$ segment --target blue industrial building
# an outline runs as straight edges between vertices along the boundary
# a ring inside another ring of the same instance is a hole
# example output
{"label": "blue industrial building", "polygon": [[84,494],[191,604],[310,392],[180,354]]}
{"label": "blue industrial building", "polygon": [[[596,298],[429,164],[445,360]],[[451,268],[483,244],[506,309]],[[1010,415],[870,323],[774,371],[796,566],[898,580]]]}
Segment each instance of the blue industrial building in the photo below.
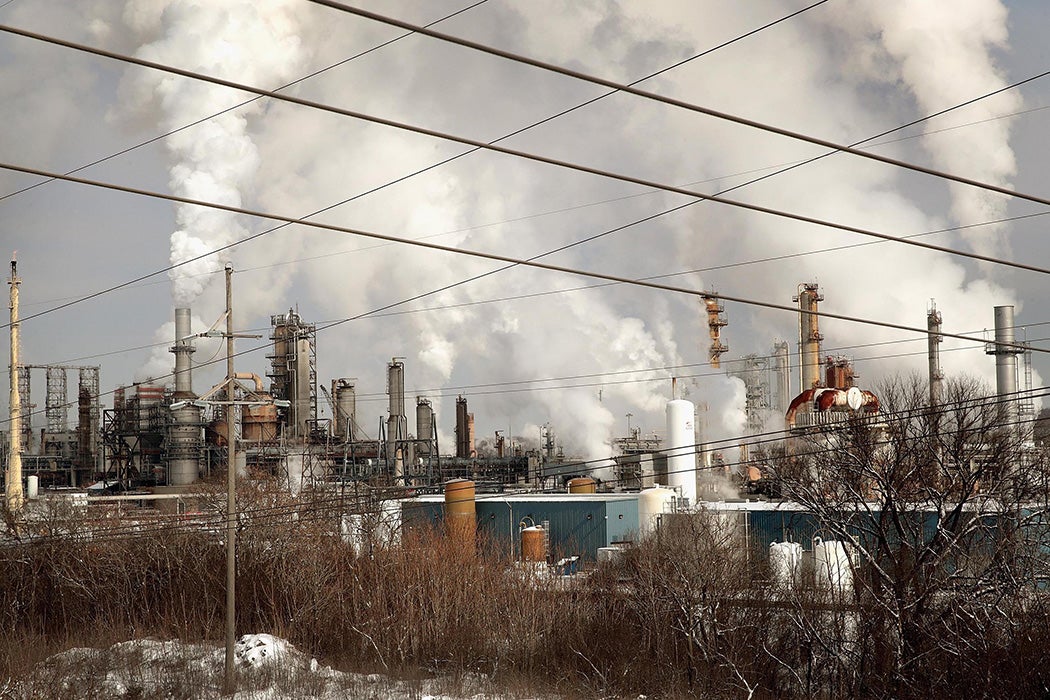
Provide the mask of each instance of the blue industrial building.
{"label": "blue industrial building", "polygon": [[[523,521],[526,526],[547,524],[550,554],[555,560],[574,556],[593,561],[599,548],[635,541],[639,527],[637,494],[554,494],[546,493],[512,494],[504,493],[492,494],[478,493],[475,505],[478,533],[502,553],[513,554],[518,552],[520,527]],[[422,524],[438,525],[443,521],[444,497],[436,494],[403,501],[403,519],[406,526]]]}

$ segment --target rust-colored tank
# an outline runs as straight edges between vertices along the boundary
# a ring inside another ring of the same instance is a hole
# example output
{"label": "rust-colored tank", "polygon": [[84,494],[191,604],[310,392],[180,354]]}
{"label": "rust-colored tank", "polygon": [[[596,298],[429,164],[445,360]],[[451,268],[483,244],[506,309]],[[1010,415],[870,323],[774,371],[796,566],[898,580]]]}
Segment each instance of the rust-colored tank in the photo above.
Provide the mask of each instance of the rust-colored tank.
{"label": "rust-colored tank", "polygon": [[446,527],[450,537],[460,542],[465,546],[474,547],[476,526],[475,489],[475,482],[465,479],[455,479],[445,483],[445,519]]}
{"label": "rust-colored tank", "polygon": [[597,484],[595,480],[589,477],[576,477],[568,480],[568,493],[573,494],[592,494],[596,493]]}
{"label": "rust-colored tank", "polygon": [[522,560],[526,562],[546,562],[546,534],[541,526],[532,526],[521,529],[521,550]]}
{"label": "rust-colored tank", "polygon": [[243,408],[242,426],[243,440],[256,442],[276,440],[278,431],[278,418],[276,405],[269,403],[264,405],[248,406]]}

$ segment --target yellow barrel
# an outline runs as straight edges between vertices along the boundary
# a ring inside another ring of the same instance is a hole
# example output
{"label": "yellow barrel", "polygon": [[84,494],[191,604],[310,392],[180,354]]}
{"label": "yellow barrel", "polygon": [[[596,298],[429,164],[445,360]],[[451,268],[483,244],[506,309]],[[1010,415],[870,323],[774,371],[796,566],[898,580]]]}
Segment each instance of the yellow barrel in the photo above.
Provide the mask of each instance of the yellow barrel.
{"label": "yellow barrel", "polygon": [[573,494],[592,494],[596,493],[596,484],[595,480],[589,477],[576,477],[568,480],[568,493]]}
{"label": "yellow barrel", "polygon": [[521,548],[522,560],[526,562],[542,562],[546,561],[545,533],[541,526],[524,527],[521,531]]}
{"label": "yellow barrel", "polygon": [[465,479],[455,479],[445,483],[445,521],[447,530],[450,536],[456,540],[473,547],[475,538],[476,522],[475,495],[475,482]]}

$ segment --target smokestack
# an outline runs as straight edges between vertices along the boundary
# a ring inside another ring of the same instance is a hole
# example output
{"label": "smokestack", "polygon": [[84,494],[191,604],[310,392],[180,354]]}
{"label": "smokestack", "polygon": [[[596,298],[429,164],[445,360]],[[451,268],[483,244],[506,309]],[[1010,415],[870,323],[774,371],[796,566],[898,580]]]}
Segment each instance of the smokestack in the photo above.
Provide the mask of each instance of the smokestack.
{"label": "smokestack", "polygon": [[191,356],[195,352],[195,348],[190,337],[192,333],[191,328],[191,310],[187,308],[175,308],[175,332],[174,344],[170,351],[175,355],[175,399],[196,398],[192,391],[192,363]]}
{"label": "smokestack", "polygon": [[994,355],[996,359],[996,385],[999,401],[1004,410],[1004,422],[1015,431],[1018,414],[1017,375],[1016,356],[1023,351],[1014,344],[1014,306],[994,306],[995,343],[986,344],[986,354]]}
{"label": "smokestack", "polygon": [[192,355],[195,351],[191,337],[191,310],[187,308],[175,308],[175,321],[174,344],[171,350],[175,357],[175,386],[174,401],[185,404],[172,411],[172,421],[168,430],[168,449],[167,484],[173,486],[181,486],[194,483],[199,477],[202,440],[201,409],[187,402],[197,398],[192,389]]}
{"label": "smokestack", "polygon": [[13,254],[10,269],[10,398],[9,402],[10,422],[10,455],[7,468],[5,493],[7,506],[11,512],[18,512],[23,504],[21,448],[21,406],[18,388],[19,364],[19,332],[20,328],[18,303],[19,299],[18,291],[20,280],[17,275],[17,263]]}
{"label": "smokestack", "polygon": [[800,311],[800,336],[799,345],[801,380],[800,393],[812,388],[821,386],[820,369],[820,344],[823,338],[819,333],[818,302],[823,301],[824,297],[819,293],[819,285],[815,283],[803,283],[798,286],[798,294],[794,297],[794,301],[798,302]]}
{"label": "smokestack", "polygon": [[935,303],[931,300],[927,318],[928,332],[929,393],[931,407],[939,405],[942,401],[943,379],[940,362],[939,346],[943,339],[941,333],[942,315],[937,309]]}

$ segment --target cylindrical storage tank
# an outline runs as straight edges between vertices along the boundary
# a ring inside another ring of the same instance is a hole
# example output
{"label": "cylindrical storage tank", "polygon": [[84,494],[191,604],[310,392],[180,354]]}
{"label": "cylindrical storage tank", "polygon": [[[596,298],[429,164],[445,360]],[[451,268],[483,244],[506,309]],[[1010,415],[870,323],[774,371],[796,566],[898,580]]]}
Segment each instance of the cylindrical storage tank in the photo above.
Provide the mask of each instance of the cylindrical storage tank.
{"label": "cylindrical storage tank", "polygon": [[38,497],[39,491],[39,477],[36,475],[29,475],[27,478],[27,482],[26,497],[29,499],[34,499]]}
{"label": "cylindrical storage tank", "polygon": [[639,518],[639,535],[643,538],[656,530],[662,515],[672,511],[675,494],[672,490],[657,486],[652,488],[641,491],[638,498]]}
{"label": "cylindrical storage tank", "polygon": [[833,540],[825,541],[818,537],[814,537],[813,544],[815,583],[817,587],[839,593],[845,593],[849,591],[852,585],[852,565],[845,543]]}
{"label": "cylindrical storage tank", "polygon": [[465,479],[454,479],[446,483],[444,491],[445,501],[445,520],[447,531],[452,538],[460,542],[465,546],[474,547],[476,526],[475,491],[475,482]]}
{"label": "cylindrical storage tank", "polygon": [[[257,442],[277,440],[278,430],[278,417],[276,405],[270,403],[260,405],[242,407],[242,439],[246,441]],[[262,397],[263,401],[270,397]]]}
{"label": "cylindrical storage tank", "polygon": [[802,555],[803,551],[801,543],[789,542],[774,542],[770,544],[769,561],[773,582],[785,587],[793,587],[798,584],[800,579]]}
{"label": "cylindrical storage tank", "polygon": [[353,422],[356,417],[356,394],[355,385],[348,379],[334,379],[332,392],[336,410],[334,432],[337,437],[342,440],[353,440]]}
{"label": "cylindrical storage tank", "polygon": [[526,562],[546,562],[546,534],[541,526],[530,526],[522,529],[520,546],[521,550],[522,560]]}
{"label": "cylindrical storage tank", "polygon": [[680,490],[681,496],[691,504],[696,501],[696,458],[697,452],[694,428],[695,422],[695,407],[692,402],[678,399],[668,402],[666,410],[667,424],[667,478],[669,487]]}
{"label": "cylindrical storage tank", "polygon": [[430,456],[433,452],[432,446],[433,436],[434,416],[431,402],[423,397],[417,397],[416,414],[416,429],[418,444],[416,451],[417,455],[424,456]]}
{"label": "cylindrical storage tank", "polygon": [[576,477],[568,480],[568,493],[573,494],[592,494],[596,493],[596,481],[589,477]]}

